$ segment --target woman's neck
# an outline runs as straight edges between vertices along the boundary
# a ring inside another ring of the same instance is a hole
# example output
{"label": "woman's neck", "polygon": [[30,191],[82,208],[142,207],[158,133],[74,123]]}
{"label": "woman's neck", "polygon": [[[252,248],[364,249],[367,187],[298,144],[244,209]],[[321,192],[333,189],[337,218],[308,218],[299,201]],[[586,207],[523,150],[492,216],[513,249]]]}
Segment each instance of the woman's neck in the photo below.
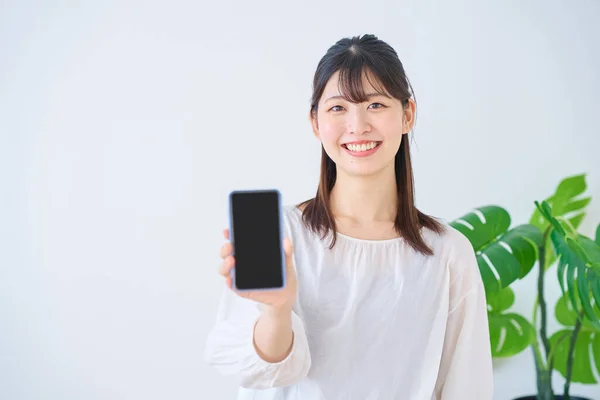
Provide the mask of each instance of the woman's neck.
{"label": "woman's neck", "polygon": [[375,222],[394,221],[397,214],[397,187],[393,165],[375,175],[363,177],[347,175],[338,170],[336,182],[332,190],[330,199],[333,215],[337,218],[348,218],[362,223]]}

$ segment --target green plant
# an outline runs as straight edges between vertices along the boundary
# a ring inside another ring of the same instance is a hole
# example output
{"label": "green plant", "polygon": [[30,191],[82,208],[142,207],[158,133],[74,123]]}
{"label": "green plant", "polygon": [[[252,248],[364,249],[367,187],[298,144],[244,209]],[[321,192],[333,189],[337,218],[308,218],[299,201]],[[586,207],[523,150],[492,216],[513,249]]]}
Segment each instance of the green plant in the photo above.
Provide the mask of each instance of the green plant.
{"label": "green plant", "polygon": [[[538,400],[549,400],[554,398],[552,387],[552,371],[556,370],[565,377],[565,398],[569,397],[570,382],[597,383],[592,371],[594,362],[600,372],[600,225],[597,230],[595,242],[576,232],[585,216],[585,209],[590,202],[591,197],[581,197],[586,189],[585,175],[575,175],[567,178],[560,182],[554,194],[540,203],[535,201],[536,207],[528,224],[523,224],[510,229],[510,216],[506,210],[497,206],[482,207],[450,223],[469,239],[475,250],[488,301],[488,313],[492,353],[494,357],[511,357],[529,347],[533,350],[536,369]],[[531,320],[509,310],[516,298],[510,284],[525,277],[531,272],[537,260],[537,295]],[[558,261],[557,272],[562,294],[555,307],[556,320],[565,327],[548,338],[548,307],[545,296],[547,272]],[[594,356],[590,357],[590,347]]]}
{"label": "green plant", "polygon": [[449,223],[456,229],[463,233],[471,243],[475,251],[478,265],[484,283],[488,305],[488,316],[493,357],[508,357],[518,354],[531,344],[535,335],[533,327],[526,318],[516,313],[505,312],[512,306],[515,296],[509,285],[515,281],[525,277],[531,270],[538,258],[538,248],[542,243],[542,232],[532,224],[519,225],[511,229],[511,217],[506,210],[498,206],[483,206]]}
{"label": "green plant", "polygon": [[[549,225],[545,231],[549,237],[558,260],[557,276],[562,294],[555,308],[556,319],[565,327],[547,339],[546,326],[542,325],[540,332],[542,343],[533,342],[538,380],[538,392],[544,395],[540,399],[552,399],[554,395],[552,390],[551,379],[552,370],[556,370],[565,377],[564,396],[569,399],[571,382],[591,384],[597,383],[593,370],[593,363],[600,373],[600,224],[596,230],[595,241],[578,232],[571,219],[560,216],[547,201],[534,203]],[[538,309],[543,313],[545,306],[541,300],[535,304],[534,321]],[[540,277],[545,274],[544,264],[540,263]],[[543,288],[537,297],[543,299]],[[545,377],[540,383],[540,376]],[[540,346],[544,351],[544,358]]]}

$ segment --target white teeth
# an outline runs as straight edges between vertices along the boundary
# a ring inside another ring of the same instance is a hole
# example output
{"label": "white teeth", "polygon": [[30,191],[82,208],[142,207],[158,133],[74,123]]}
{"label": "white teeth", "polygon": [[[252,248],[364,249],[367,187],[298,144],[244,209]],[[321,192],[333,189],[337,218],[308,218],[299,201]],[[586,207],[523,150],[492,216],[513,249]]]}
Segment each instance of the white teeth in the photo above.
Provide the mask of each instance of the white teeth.
{"label": "white teeth", "polygon": [[370,150],[377,146],[377,142],[369,142],[369,143],[357,145],[355,144],[347,144],[346,147],[350,150],[354,152],[362,152]]}

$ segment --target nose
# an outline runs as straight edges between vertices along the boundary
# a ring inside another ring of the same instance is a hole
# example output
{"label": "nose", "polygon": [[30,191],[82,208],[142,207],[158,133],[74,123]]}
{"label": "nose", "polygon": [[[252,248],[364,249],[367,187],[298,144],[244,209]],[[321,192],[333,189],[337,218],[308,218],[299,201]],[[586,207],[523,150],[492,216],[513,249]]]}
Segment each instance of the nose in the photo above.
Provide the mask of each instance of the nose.
{"label": "nose", "polygon": [[362,109],[358,107],[348,113],[347,128],[349,133],[352,134],[361,135],[365,133],[370,132],[371,129],[366,110],[362,110]]}

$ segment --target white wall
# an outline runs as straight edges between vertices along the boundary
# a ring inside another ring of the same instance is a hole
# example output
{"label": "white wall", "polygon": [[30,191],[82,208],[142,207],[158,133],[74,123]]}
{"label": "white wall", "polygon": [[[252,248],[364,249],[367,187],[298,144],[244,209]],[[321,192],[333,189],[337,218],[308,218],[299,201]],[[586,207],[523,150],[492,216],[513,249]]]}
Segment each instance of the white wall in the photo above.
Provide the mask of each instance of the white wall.
{"label": "white wall", "polygon": [[[202,360],[205,337],[212,324],[222,283],[216,274],[222,229],[226,223],[226,194],[233,188],[280,187],[288,204],[311,197],[316,188],[320,152],[307,121],[311,79],[317,61],[337,38],[373,32],[397,48],[415,88],[420,111],[416,131],[415,164],[419,207],[449,220],[481,204],[496,203],[508,208],[517,224],[528,220],[534,201],[551,193],[561,177],[588,171],[590,192],[595,198],[582,230],[589,235],[600,220],[600,123],[598,119],[600,84],[600,3],[593,1],[501,1],[490,5],[480,1],[311,2],[246,1],[193,2],[14,2],[0,6],[0,148],[2,220],[0,227],[0,399],[233,399],[236,382],[215,374]],[[530,351],[496,366],[496,399],[505,400],[534,391],[534,374]],[[530,316],[534,281],[519,282],[517,309]],[[573,392],[600,399],[600,387],[575,385]]]}

